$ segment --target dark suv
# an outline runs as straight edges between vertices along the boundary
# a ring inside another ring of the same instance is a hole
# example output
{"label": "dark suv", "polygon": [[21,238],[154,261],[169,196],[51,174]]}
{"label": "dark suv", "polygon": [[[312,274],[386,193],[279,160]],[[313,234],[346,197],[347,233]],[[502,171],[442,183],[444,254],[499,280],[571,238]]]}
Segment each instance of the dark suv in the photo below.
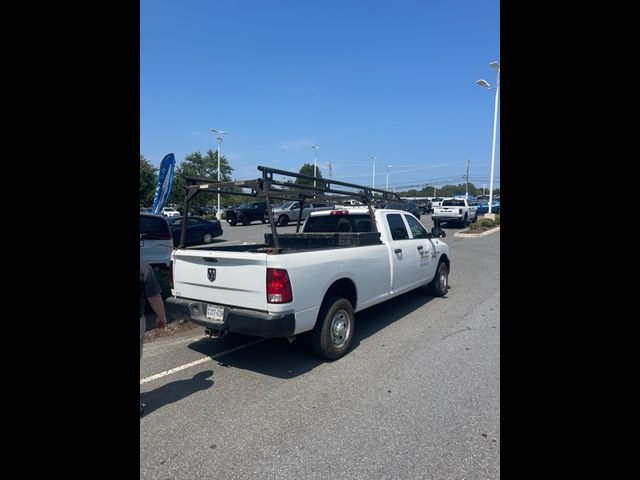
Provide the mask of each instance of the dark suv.
{"label": "dark suv", "polygon": [[393,202],[393,201],[386,204],[385,208],[391,209],[404,210],[409,212],[414,215],[418,219],[420,219],[421,212],[415,202],[410,201],[402,202]]}
{"label": "dark suv", "polygon": [[238,222],[244,225],[249,225],[252,221],[259,220],[263,223],[267,223],[267,219],[266,202],[250,202],[226,210],[226,220],[231,226],[235,226]]}
{"label": "dark suv", "polygon": [[416,201],[420,214],[424,215],[432,212],[432,206],[431,202],[427,199],[428,200],[420,200]]}

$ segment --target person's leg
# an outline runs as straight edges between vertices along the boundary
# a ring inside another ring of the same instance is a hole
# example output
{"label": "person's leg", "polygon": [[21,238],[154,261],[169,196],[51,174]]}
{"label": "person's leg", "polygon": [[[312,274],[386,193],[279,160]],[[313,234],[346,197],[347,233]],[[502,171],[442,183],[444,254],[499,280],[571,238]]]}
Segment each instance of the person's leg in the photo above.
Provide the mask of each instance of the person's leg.
{"label": "person's leg", "polygon": [[[140,362],[141,360],[143,348],[143,340],[144,334],[146,330],[146,323],[145,316],[141,314],[140,319]],[[142,416],[144,409],[144,405],[141,401],[140,404],[140,416]]]}
{"label": "person's leg", "polygon": [[143,315],[141,316],[140,317],[140,360],[141,360],[143,348],[143,339],[146,329],[146,323],[145,316]]}

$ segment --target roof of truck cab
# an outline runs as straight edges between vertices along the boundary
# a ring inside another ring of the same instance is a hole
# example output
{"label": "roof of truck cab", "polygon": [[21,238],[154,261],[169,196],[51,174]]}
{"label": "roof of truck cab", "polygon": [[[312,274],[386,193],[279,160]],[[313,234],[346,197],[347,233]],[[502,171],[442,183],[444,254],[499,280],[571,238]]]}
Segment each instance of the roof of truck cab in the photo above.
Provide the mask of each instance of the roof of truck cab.
{"label": "roof of truck cab", "polygon": [[[310,216],[328,216],[337,211],[346,211],[350,214],[359,214],[368,215],[369,213],[367,206],[348,206],[350,207],[338,208],[331,210],[326,210],[311,212]],[[384,213],[385,212],[389,212],[405,214],[409,212],[403,210],[393,209],[373,209],[374,213],[379,211]]]}

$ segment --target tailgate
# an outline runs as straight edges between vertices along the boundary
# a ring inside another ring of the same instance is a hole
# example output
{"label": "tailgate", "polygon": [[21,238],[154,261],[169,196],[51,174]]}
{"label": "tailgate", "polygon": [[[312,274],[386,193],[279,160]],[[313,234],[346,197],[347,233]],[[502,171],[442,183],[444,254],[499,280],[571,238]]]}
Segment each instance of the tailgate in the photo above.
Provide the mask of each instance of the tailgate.
{"label": "tailgate", "polygon": [[457,207],[453,206],[451,207],[438,207],[434,208],[434,214],[450,214],[452,213],[458,215],[460,214],[459,209],[462,207]]}
{"label": "tailgate", "polygon": [[172,256],[173,264],[173,275],[174,287],[172,291],[174,296],[189,299],[199,300],[204,302],[267,311],[266,288],[266,253],[231,252],[221,251],[201,251],[195,250],[175,250]]}

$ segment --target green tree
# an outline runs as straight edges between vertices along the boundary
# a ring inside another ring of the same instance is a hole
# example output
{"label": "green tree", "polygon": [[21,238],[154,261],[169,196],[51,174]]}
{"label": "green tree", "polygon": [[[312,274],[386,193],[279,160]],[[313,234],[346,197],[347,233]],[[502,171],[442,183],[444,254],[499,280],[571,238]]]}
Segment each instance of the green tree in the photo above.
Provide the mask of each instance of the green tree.
{"label": "green tree", "polygon": [[[175,168],[174,179],[171,193],[169,197],[168,203],[177,205],[183,207],[185,200],[185,181],[184,176],[190,176],[206,178],[217,180],[218,170],[217,171],[218,163],[217,151],[208,150],[206,155],[202,155],[198,150],[186,156],[183,162]],[[191,206],[196,207],[217,204],[217,194],[201,193],[191,202]],[[233,169],[229,164],[225,156],[223,154],[220,159],[220,181],[230,181]],[[221,195],[221,202],[227,196]]]}
{"label": "green tree", "polygon": [[[312,176],[314,176],[314,165],[306,163],[300,168],[299,173],[302,174]],[[301,185],[313,185],[313,180],[302,179],[300,178],[296,178],[295,183]],[[315,169],[317,178],[323,178],[319,167]]]}
{"label": "green tree", "polygon": [[141,153],[140,155],[140,176],[139,180],[140,186],[140,207],[152,207],[158,177],[157,173],[158,169],[151,164]]}

